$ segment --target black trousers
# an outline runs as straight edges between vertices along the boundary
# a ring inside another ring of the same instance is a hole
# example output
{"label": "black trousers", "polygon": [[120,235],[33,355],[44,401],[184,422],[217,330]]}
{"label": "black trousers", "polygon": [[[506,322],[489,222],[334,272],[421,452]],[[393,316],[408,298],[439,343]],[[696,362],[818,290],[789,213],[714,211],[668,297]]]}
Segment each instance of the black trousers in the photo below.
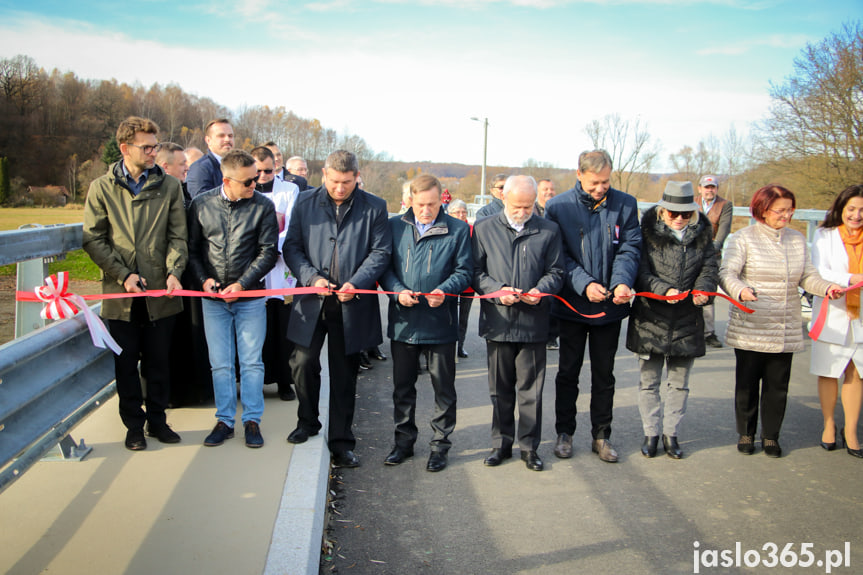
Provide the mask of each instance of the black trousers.
{"label": "black trousers", "polygon": [[736,362],[735,409],[738,434],[754,436],[757,428],[759,401],[762,421],[762,429],[761,438],[766,439],[778,439],[785,413],[793,353],[766,353],[739,349],[735,349]]}
{"label": "black trousers", "polygon": [[330,452],[341,452],[354,449],[356,441],[351,428],[354,414],[356,385],[359,366],[359,354],[346,355],[345,350],[344,327],[340,305],[334,301],[336,296],[329,296],[318,319],[310,347],[295,346],[290,362],[298,400],[298,426],[310,432],[317,432],[322,426],[318,418],[321,381],[320,353],[326,336],[328,343],[328,362],[330,382],[328,440]]}
{"label": "black trousers", "polygon": [[184,310],[177,315],[171,337],[171,382],[170,401],[173,408],[185,405],[196,405],[213,396],[212,377],[207,344],[203,329],[203,318],[200,298],[192,297],[183,297]]}
{"label": "black trousers", "polygon": [[430,443],[431,451],[447,452],[451,446],[449,436],[456,426],[457,396],[455,386],[455,343],[418,345],[391,340],[394,385],[393,394],[395,434],[395,445],[405,448],[412,448],[418,437],[418,430],[415,422],[417,369],[420,353],[427,353],[429,371],[435,396],[435,410],[430,424],[434,434]]}
{"label": "black trousers", "polygon": [[589,345],[589,352],[591,372],[591,390],[590,411],[592,427],[591,431],[593,439],[608,439],[611,434],[611,427],[615,384],[614,363],[622,321],[617,321],[602,325],[593,325],[559,319],[560,335],[559,370],[555,381],[556,395],[555,406],[556,418],[555,429],[558,434],[565,433],[573,435],[576,428],[577,401],[579,393],[578,382],[584,358],[585,346]]}
{"label": "black trousers", "polygon": [[265,370],[264,384],[277,383],[279,392],[287,391],[293,382],[290,360],[295,344],[287,338],[287,332],[291,309],[291,304],[285,304],[282,299],[272,298],[266,301],[267,326],[265,339],[262,350],[262,358]]}
{"label": "black trousers", "polygon": [[487,340],[487,354],[490,396],[493,409],[492,434],[492,447],[508,449],[513,445],[516,432],[514,412],[517,404],[519,417],[517,438],[522,451],[536,451],[541,441],[542,397],[546,364],[546,342],[532,343],[498,342]]}
{"label": "black trousers", "polygon": [[[149,321],[144,298],[134,298],[130,321],[108,320],[108,327],[112,336],[122,348],[122,354],[114,356],[115,374],[121,419],[128,430],[143,430],[145,422],[153,429],[166,423],[166,410],[170,396],[170,354],[171,334],[176,320],[173,316],[153,321]],[[146,389],[146,399],[142,387],[142,379]],[[138,366],[140,360],[140,374]]]}
{"label": "black trousers", "polygon": [[474,299],[470,297],[464,297],[462,294],[459,298],[458,319],[459,328],[458,333],[458,342],[459,348],[463,348],[467,332],[470,312],[471,307]]}

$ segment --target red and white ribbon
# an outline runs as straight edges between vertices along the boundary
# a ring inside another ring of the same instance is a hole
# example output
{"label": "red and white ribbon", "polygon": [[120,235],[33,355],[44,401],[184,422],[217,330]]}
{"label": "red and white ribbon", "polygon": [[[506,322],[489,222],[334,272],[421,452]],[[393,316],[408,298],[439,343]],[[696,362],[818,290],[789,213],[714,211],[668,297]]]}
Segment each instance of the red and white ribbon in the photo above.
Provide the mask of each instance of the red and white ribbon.
{"label": "red and white ribbon", "polygon": [[80,311],[84,313],[93,345],[103,349],[107,347],[117,355],[122,354],[122,349],[112,337],[101,320],[89,307],[81,296],[68,292],[68,272],[59,272],[56,276],[52,275],[44,279],[46,286],[40,286],[35,289],[36,296],[41,301],[47,303],[40,313],[42,319],[52,319],[56,320],[70,318]]}

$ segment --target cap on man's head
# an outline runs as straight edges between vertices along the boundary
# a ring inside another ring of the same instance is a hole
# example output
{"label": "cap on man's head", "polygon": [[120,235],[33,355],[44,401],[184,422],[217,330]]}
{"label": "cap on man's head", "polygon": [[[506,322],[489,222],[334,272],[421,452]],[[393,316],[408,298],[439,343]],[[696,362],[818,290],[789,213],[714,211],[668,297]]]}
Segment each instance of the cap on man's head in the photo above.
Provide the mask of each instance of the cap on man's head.
{"label": "cap on man's head", "polygon": [[703,187],[710,186],[718,187],[718,180],[716,176],[712,175],[705,175],[701,177],[699,182],[699,186]]}

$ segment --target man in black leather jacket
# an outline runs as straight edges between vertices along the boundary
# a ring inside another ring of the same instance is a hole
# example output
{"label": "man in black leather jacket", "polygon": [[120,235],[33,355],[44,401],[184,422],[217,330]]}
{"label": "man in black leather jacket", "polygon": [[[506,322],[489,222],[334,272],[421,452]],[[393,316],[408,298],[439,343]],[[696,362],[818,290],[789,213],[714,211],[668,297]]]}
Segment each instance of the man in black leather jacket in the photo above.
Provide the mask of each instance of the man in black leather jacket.
{"label": "man in black leather jacket", "polygon": [[263,277],[274,267],[277,255],[278,225],[273,202],[254,190],[258,178],[254,158],[245,151],[233,150],[222,159],[223,185],[195,197],[189,210],[189,235],[190,265],[195,278],[205,292],[217,293],[230,296],[226,298],[203,298],[204,326],[208,344],[218,422],[203,444],[207,446],[216,446],[233,437],[237,400],[234,367],[234,337],[240,366],[240,388],[246,446],[261,447],[263,442],[259,427],[264,407],[263,396],[264,369],[262,359],[262,350],[266,329],[265,301],[263,297],[245,298],[239,296],[241,291],[264,289]]}

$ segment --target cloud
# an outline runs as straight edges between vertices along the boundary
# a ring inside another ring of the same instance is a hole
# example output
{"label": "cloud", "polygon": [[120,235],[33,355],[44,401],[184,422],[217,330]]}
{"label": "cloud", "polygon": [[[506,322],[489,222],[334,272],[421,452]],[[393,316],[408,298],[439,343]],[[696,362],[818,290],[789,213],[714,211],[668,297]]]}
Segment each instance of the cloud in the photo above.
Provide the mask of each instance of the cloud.
{"label": "cloud", "polygon": [[793,49],[802,47],[808,42],[814,41],[815,39],[803,34],[797,34],[795,35],[772,35],[765,38],[759,38],[745,39],[699,49],[696,53],[701,56],[722,55],[739,56],[759,48]]}

